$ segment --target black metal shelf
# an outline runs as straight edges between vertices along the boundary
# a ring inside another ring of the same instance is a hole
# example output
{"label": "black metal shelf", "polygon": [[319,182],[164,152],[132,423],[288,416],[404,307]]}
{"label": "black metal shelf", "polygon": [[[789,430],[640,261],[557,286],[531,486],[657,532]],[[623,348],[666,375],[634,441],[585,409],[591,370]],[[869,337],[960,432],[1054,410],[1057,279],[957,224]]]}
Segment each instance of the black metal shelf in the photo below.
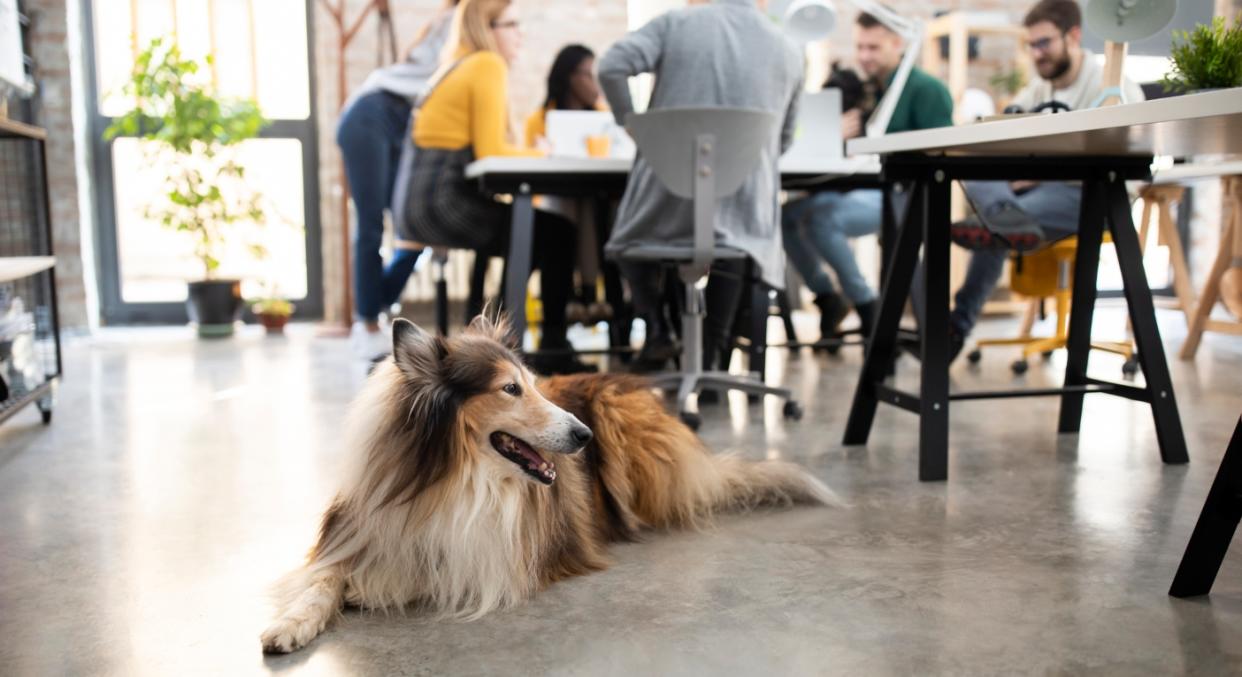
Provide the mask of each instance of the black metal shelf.
{"label": "black metal shelf", "polygon": [[[54,267],[24,265],[18,274],[0,280],[0,399],[0,423],[30,404],[37,404],[45,423],[50,423],[55,387],[62,373],[62,360]],[[8,119],[0,119],[0,258],[53,256],[46,162],[46,132],[38,127]]]}

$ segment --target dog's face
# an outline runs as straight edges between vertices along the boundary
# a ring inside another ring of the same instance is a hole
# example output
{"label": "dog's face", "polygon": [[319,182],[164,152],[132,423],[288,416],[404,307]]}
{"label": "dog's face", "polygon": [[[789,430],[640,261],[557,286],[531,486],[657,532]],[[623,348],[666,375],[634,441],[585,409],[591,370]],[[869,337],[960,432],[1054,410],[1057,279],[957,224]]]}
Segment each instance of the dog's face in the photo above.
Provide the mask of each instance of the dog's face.
{"label": "dog's face", "polygon": [[533,375],[524,367],[506,360],[495,363],[495,375],[487,391],[470,399],[462,409],[463,420],[473,439],[473,448],[484,452],[484,462],[504,464],[506,472],[514,472],[545,485],[553,484],[557,476],[555,460],[557,455],[578,453],[592,438],[592,432],[574,416],[546,399],[538,389]]}
{"label": "dog's face", "polygon": [[538,389],[535,377],[503,343],[506,328],[480,317],[463,334],[449,339],[432,337],[411,323],[400,319],[393,324],[394,360],[410,381],[411,386],[434,394],[430,397],[451,409],[461,425],[465,453],[473,455],[476,461],[503,474],[510,474],[544,485],[551,485],[557,478],[555,459],[558,455],[578,453],[592,440],[592,432],[574,416],[546,399]]}

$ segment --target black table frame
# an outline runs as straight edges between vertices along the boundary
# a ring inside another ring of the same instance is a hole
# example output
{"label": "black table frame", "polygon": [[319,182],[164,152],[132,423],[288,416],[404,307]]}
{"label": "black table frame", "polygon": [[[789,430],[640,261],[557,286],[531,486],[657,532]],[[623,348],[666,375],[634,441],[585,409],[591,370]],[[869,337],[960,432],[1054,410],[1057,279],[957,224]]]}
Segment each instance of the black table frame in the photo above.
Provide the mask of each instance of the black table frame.
{"label": "black table frame", "polygon": [[[611,204],[623,196],[628,180],[628,172],[545,172],[489,171],[476,178],[481,191],[491,194],[507,194],[512,196],[513,212],[509,245],[505,266],[505,289],[502,309],[507,312],[512,335],[519,345],[526,332],[525,299],[528,278],[532,269],[532,253],[535,195],[549,195],[593,200],[595,208],[596,227],[600,235],[597,239],[601,252],[611,225]],[[846,190],[865,187],[888,190],[875,174],[863,173],[849,175],[784,172],[782,176],[782,187],[815,192],[827,190]],[[606,297],[617,313],[620,309],[621,287],[615,266],[605,261],[604,266]],[[613,351],[628,350],[629,335],[619,330],[628,323],[610,322],[610,341]],[[885,233],[890,227],[892,214],[886,214]],[[888,240],[882,234],[881,243]]]}
{"label": "black table frame", "polygon": [[[1169,464],[1188,463],[1185,441],[1132,217],[1125,180],[1150,180],[1151,156],[1095,157],[986,157],[902,153],[884,157],[882,179],[887,183],[898,181],[911,183],[905,213],[889,256],[879,314],[855,393],[843,440],[844,445],[865,445],[880,401],[919,415],[919,479],[927,482],[948,479],[949,401],[1032,396],[1060,396],[1059,433],[1072,433],[1080,430],[1084,394],[1105,393],[1150,403],[1162,460]],[[1064,385],[1058,388],[949,393],[949,323],[950,187],[954,180],[999,180],[1082,181],[1082,196]],[[1125,295],[1146,387],[1096,380],[1087,375],[1100,249],[1106,224],[1113,238],[1125,288]],[[898,327],[922,246],[923,254],[925,316],[921,324],[921,381],[919,394],[907,393],[885,383],[886,372],[897,352]]]}
{"label": "black table frame", "polygon": [[1168,594],[1181,598],[1204,595],[1210,592],[1238,525],[1242,518],[1242,418],[1240,418],[1223,458]]}

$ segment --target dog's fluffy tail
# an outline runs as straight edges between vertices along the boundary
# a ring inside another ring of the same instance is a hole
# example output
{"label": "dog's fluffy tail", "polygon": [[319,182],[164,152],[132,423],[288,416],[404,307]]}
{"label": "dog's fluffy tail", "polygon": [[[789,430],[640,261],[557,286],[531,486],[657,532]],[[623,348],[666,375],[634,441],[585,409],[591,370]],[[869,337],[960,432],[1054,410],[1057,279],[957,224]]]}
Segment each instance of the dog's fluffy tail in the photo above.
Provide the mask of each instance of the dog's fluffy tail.
{"label": "dog's fluffy tail", "polygon": [[708,456],[708,461],[715,472],[706,473],[705,483],[715,486],[706,486],[711,510],[747,510],[766,505],[784,505],[803,503],[842,506],[842,501],[825,485],[800,466],[788,462],[772,460],[750,461],[734,455]]}
{"label": "dog's fluffy tail", "polygon": [[323,631],[328,622],[339,612],[343,605],[345,584],[340,564],[325,567],[313,568],[309,566],[293,573],[278,584],[278,595],[285,598],[280,615],[261,635],[262,646],[265,653],[288,653],[303,647]]}

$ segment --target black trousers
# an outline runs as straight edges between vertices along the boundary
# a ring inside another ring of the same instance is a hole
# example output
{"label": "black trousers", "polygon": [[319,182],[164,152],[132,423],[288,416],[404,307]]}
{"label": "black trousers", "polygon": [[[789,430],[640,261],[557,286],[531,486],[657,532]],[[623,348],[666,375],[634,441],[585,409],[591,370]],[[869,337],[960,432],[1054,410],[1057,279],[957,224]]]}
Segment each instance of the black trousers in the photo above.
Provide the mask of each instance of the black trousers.
{"label": "black trousers", "polygon": [[[713,263],[705,292],[704,351],[704,368],[724,368],[716,363],[717,358],[728,354],[726,348],[741,300],[748,284],[749,262],[742,260],[718,260]],[[677,279],[666,274],[666,268],[660,264],[623,262],[618,265],[630,288],[632,301],[636,312],[647,324],[649,334],[666,332],[664,301],[666,297],[666,286]]]}

